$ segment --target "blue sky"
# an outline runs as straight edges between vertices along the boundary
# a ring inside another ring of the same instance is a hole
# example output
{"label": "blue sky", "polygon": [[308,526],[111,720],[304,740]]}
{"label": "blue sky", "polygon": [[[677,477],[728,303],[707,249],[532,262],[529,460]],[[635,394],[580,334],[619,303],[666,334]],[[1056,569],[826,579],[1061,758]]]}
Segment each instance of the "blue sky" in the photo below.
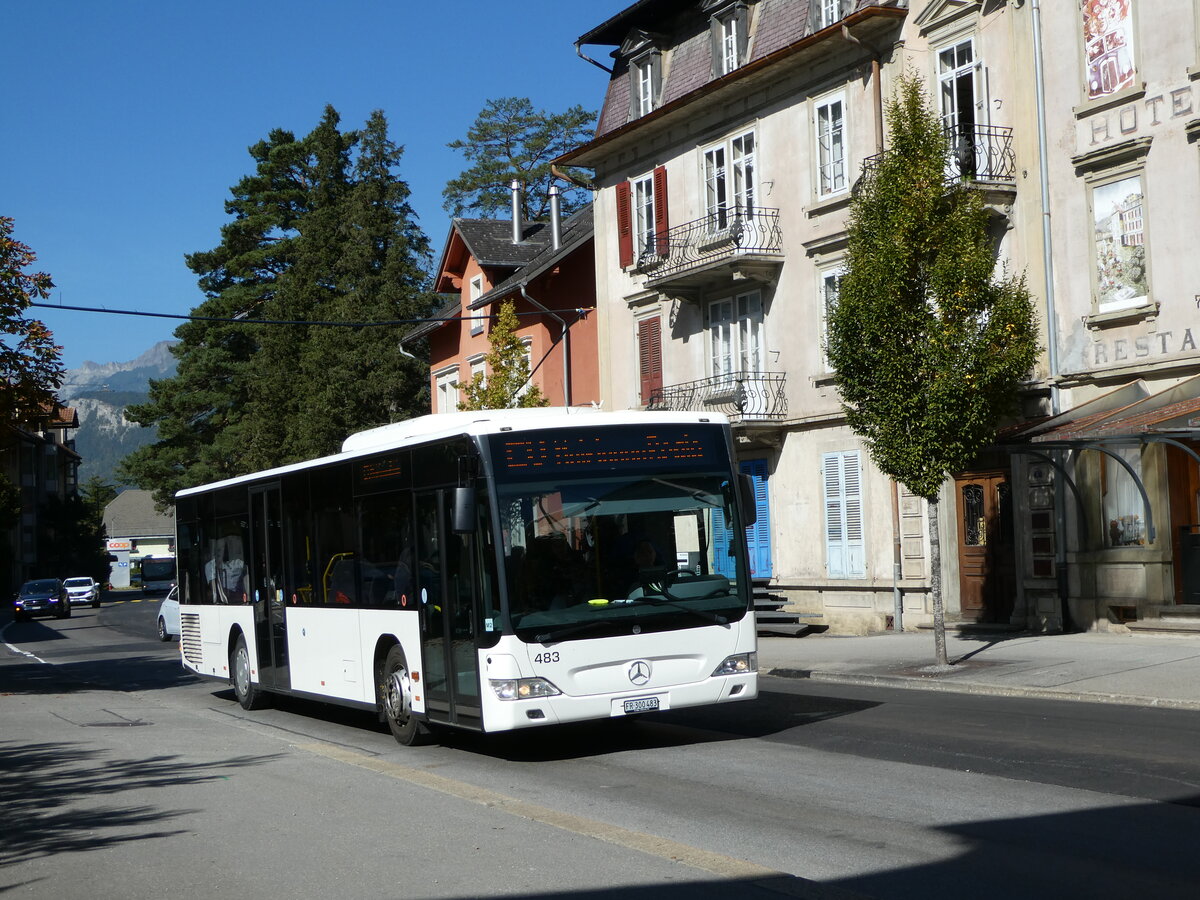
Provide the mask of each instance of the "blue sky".
{"label": "blue sky", "polygon": [[[450,225],[440,197],[445,183],[465,168],[465,160],[445,144],[464,135],[488,98],[527,95],[537,107],[557,112],[576,103],[598,110],[608,75],[575,55],[574,39],[629,5],[630,0],[443,0],[428,4],[399,0],[106,0],[39,0],[5,4],[0,37],[0,72],[7,105],[0,144],[0,213],[15,218],[14,236],[38,253],[37,269],[49,272],[57,285],[53,300],[68,305],[185,314],[203,299],[183,255],[218,245],[229,188],[253,169],[247,148],[277,126],[307,135],[329,102],[340,112],[344,129],[359,128],[373,109],[383,109],[394,141],[405,147],[400,174],[409,185],[420,225],[439,253]],[[130,360],[173,333],[178,321],[36,309],[62,346],[64,365]],[[588,53],[603,60],[602,47]]]}

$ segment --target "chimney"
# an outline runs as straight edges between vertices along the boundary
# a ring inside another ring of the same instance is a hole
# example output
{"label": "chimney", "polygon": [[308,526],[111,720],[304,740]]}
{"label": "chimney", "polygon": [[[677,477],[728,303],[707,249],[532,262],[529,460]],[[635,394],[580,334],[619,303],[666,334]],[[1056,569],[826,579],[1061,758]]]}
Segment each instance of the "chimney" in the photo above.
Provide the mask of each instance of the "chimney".
{"label": "chimney", "polygon": [[512,236],[514,244],[520,244],[523,239],[521,200],[521,184],[518,180],[514,179],[510,186],[512,194]]}
{"label": "chimney", "polygon": [[549,190],[552,250],[556,251],[560,249],[561,243],[560,200],[560,192],[557,185],[552,185]]}

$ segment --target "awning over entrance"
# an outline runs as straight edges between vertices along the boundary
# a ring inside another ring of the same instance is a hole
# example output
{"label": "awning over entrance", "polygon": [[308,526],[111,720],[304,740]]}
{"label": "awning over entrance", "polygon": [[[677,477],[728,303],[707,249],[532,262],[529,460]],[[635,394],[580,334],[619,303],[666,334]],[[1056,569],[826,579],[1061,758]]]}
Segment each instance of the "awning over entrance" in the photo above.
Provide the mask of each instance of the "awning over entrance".
{"label": "awning over entrance", "polygon": [[1149,438],[1168,435],[1183,438],[1200,438],[1200,375],[1152,395],[1143,381],[1139,379],[1025,430],[1022,435],[1033,444],[1069,442],[1102,442],[1114,439]]}

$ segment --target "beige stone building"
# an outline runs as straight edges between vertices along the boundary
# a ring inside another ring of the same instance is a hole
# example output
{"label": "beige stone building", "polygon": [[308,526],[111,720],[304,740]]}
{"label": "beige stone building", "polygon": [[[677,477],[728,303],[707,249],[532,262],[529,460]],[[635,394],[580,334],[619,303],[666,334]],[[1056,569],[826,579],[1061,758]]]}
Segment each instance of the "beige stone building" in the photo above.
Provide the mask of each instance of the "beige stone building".
{"label": "beige stone building", "polygon": [[[1084,411],[1120,412],[1120,399],[1144,394],[1142,410],[1196,395],[1188,386],[1160,395],[1196,372],[1197,263],[1177,243],[1200,195],[1193,93],[1198,63],[1194,0],[845,2],[837,0],[641,0],[579,38],[580,54],[611,70],[596,137],[559,161],[594,168],[596,271],[604,406],[709,409],[732,415],[742,467],[759,485],[759,524],[750,536],[755,576],[772,592],[833,630],[860,632],[929,623],[928,521],[924,505],[873,468],[863,443],[846,427],[822,350],[824,310],[836,299],[851,192],[865,162],[888,146],[882,105],[905,68],[923,76],[951,140],[953,173],[983,192],[992,216],[998,266],[1025,273],[1047,322],[1045,355],[1028,388],[1025,415],[974,468],[947,481],[941,506],[942,583],[951,619],[1040,627],[1106,627],[1120,620],[1150,618],[1183,599],[1185,527],[1199,520],[1194,489],[1167,488],[1185,477],[1199,482],[1186,420],[1170,420],[1172,444],[1124,433],[1119,439],[1072,430]],[[1154,538],[1137,530],[1156,520]]]}

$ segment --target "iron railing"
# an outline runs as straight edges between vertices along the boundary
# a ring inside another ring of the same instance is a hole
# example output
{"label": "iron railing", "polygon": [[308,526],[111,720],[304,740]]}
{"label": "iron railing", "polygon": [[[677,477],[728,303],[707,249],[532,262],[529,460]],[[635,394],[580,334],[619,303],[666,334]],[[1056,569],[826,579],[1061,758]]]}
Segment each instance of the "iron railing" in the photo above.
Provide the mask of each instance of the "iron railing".
{"label": "iron railing", "polygon": [[696,412],[714,411],[729,415],[733,420],[748,421],[773,421],[785,419],[787,414],[787,401],[785,389],[785,372],[743,372],[706,378],[663,387],[655,391],[647,405],[650,410]]}
{"label": "iron railing", "polygon": [[779,224],[779,210],[753,207],[747,209],[731,208],[718,211],[697,220],[669,229],[666,234],[651,238],[648,245],[637,259],[637,270],[647,275],[651,281],[659,281],[723,259],[741,256],[782,256],[782,235]]}
{"label": "iron railing", "polygon": [[[945,132],[950,151],[948,173],[951,177],[970,181],[1015,182],[1016,162],[1011,128],[998,126],[956,125]],[[863,164],[863,174],[868,177],[874,174],[882,161],[890,151],[867,158]]]}

